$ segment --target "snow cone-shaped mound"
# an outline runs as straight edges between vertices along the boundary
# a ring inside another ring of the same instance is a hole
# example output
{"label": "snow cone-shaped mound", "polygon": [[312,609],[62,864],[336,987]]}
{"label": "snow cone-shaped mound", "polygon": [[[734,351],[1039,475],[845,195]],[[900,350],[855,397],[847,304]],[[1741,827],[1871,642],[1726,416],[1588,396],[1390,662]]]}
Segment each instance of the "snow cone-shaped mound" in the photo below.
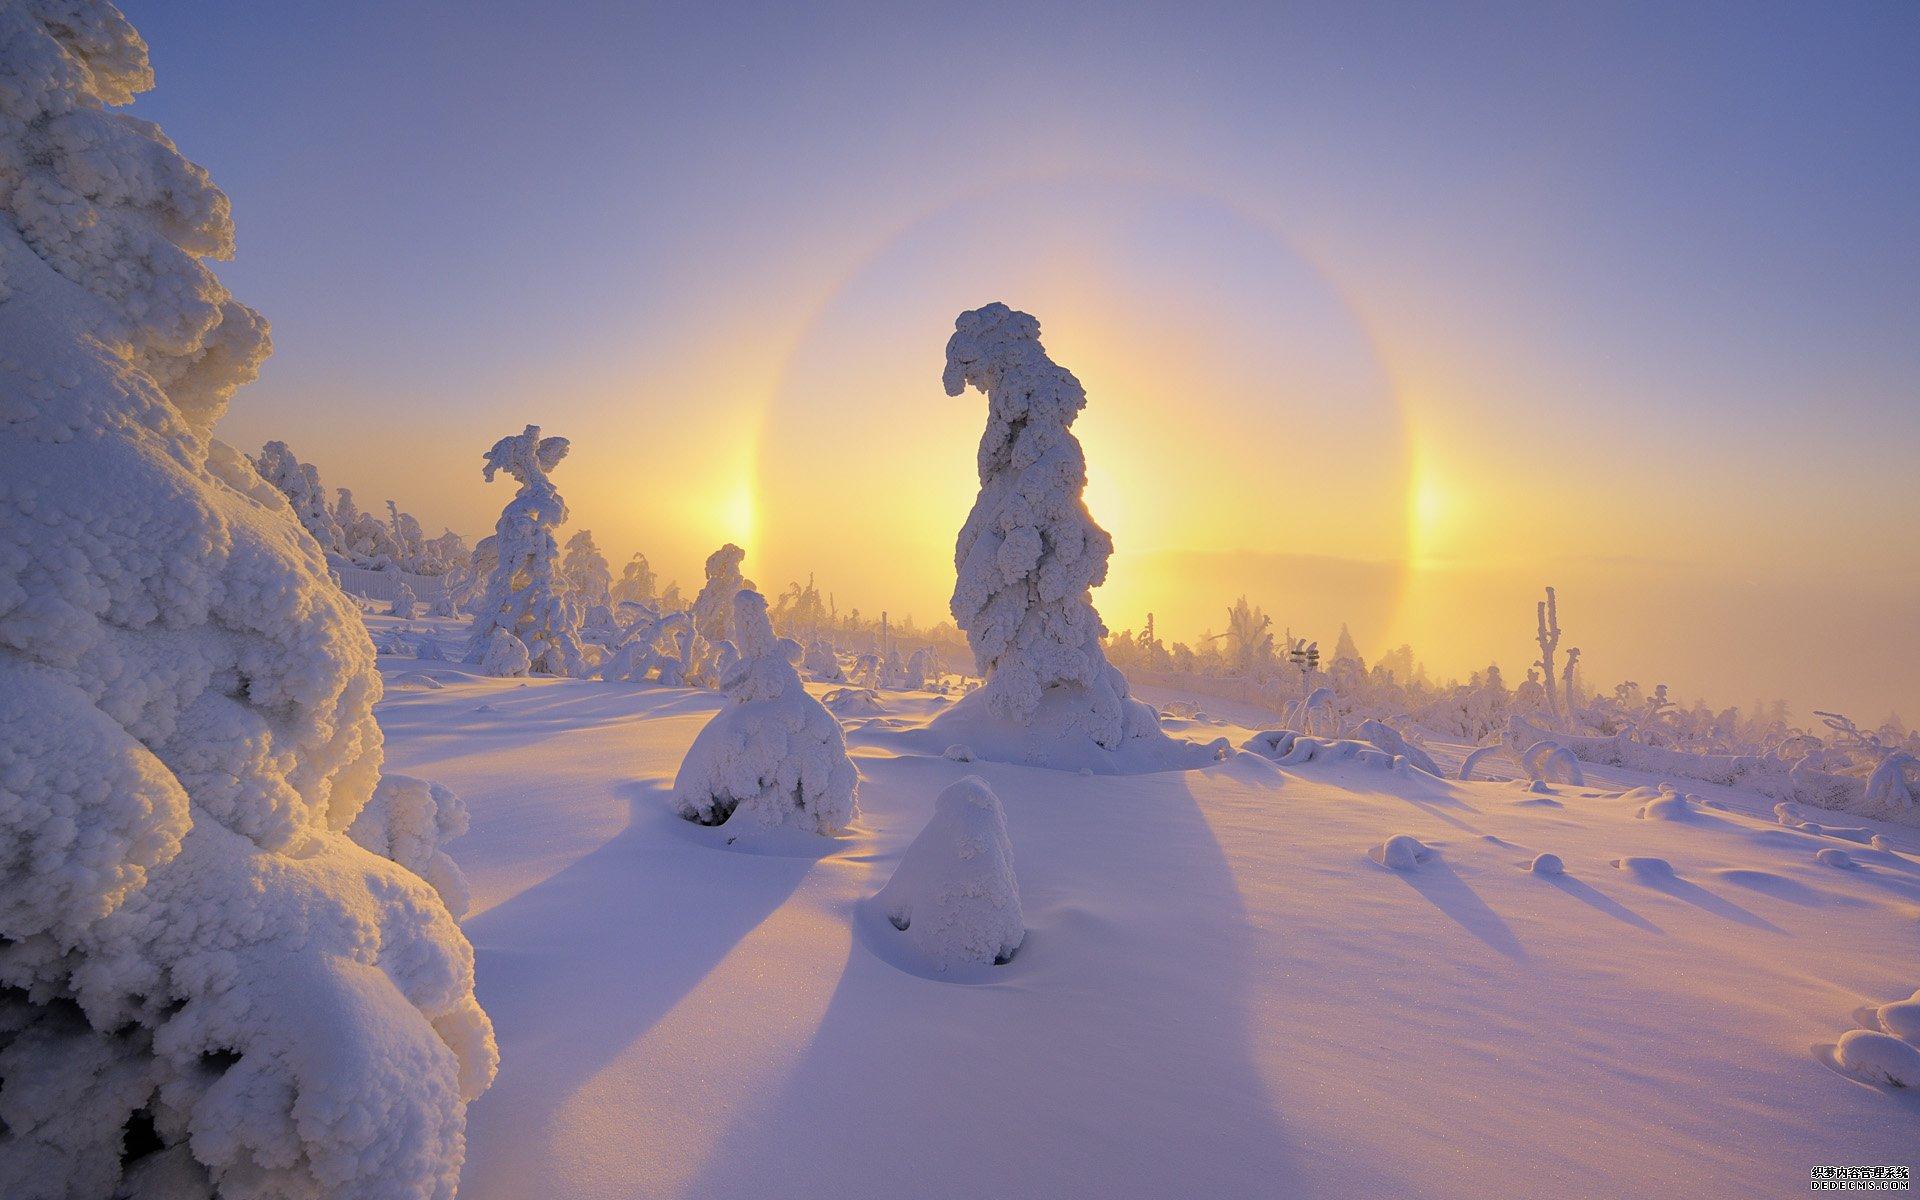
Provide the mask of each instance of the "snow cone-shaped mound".
{"label": "snow cone-shaped mound", "polygon": [[473,952],[432,885],[346,836],[380,779],[375,651],[357,610],[330,582],[321,549],[281,494],[211,430],[268,350],[264,321],[233,299],[201,260],[231,251],[229,202],[153,125],[113,111],[152,83],[144,44],[111,5],[80,0],[17,0],[0,5],[0,430],[0,1158],[0,1196],[425,1198],[452,1196],[464,1154],[465,1105],[490,1082],[497,1058],[490,1025],[473,997]]}
{"label": "snow cone-shaped mound", "polygon": [[857,772],[848,757],[839,720],[805,690],[795,667],[801,653],[796,642],[774,635],[762,595],[743,589],[735,597],[729,627],[742,652],[720,682],[729,700],[694,740],[676,776],[673,800],[682,817],[707,825],[727,824],[738,835],[786,827],[829,836],[842,832],[856,816]]}
{"label": "snow cone-shaped mound", "polygon": [[1105,631],[1089,594],[1105,580],[1113,542],[1086,511],[1086,458],[1070,427],[1087,400],[1078,379],[1046,355],[1034,317],[995,303],[960,315],[948,346],[943,381],[949,396],[974,386],[988,396],[988,419],[976,457],[981,490],[957,540],[952,616],[967,636],[985,685],[935,719],[940,745],[964,739],[983,755],[1069,769],[1154,770],[1213,761],[1204,751],[1189,756],[1161,731],[1154,709],[1130,697],[1126,678],[1105,657],[1100,640]]}
{"label": "snow cone-shaped mound", "polygon": [[995,964],[1009,962],[1025,938],[1025,928],[1002,804],[986,783],[977,776],[968,776],[945,788],[936,799],[934,815],[906,851],[892,879],[874,898],[884,915],[933,969],[944,971],[972,964]]}

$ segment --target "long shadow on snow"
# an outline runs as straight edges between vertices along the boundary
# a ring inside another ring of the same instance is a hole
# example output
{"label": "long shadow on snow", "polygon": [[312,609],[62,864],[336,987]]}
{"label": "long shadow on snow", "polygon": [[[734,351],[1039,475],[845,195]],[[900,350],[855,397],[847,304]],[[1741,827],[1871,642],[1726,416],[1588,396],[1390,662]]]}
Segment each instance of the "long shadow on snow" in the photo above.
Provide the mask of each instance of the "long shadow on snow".
{"label": "long shadow on snow", "polygon": [[[578,1088],[676,1006],[736,945],[788,899],[816,860],[724,852],[680,835],[659,786],[633,785],[633,820],[621,833],[551,877],[472,919],[463,927],[476,949],[477,997],[492,1018],[504,1054],[497,1082],[468,1112],[466,1180],[485,1180],[489,1195],[544,1195],[544,1181],[534,1162],[491,1162],[494,1147],[526,1147],[525,1123],[551,1119]],[[715,886],[716,873],[724,867],[725,886]],[[661,937],[662,926],[678,931]]]}
{"label": "long shadow on snow", "polygon": [[[445,747],[463,748],[461,757],[494,754],[606,726],[677,716],[695,716],[714,712],[722,702],[718,693],[653,685],[569,681],[567,686],[533,686],[474,696],[445,697],[442,692],[402,693],[400,702],[383,699],[376,716],[390,740],[404,740],[415,757],[425,758]],[[492,707],[487,712],[476,711],[482,703]]]}
{"label": "long shadow on snow", "polygon": [[1439,854],[1433,854],[1410,870],[1392,872],[1448,917],[1496,952],[1518,961],[1528,958],[1524,948],[1506,921],[1479,896]]}
{"label": "long shadow on snow", "polygon": [[[863,760],[869,788],[928,801],[943,783],[970,772],[987,778],[1005,803],[1030,938],[1001,981],[960,985],[907,973],[882,960],[857,935],[833,996],[808,1049],[778,1091],[740,1111],[685,1195],[704,1199],[831,1196],[838,1200],[893,1200],[898,1197],[1243,1196],[1293,1194],[1301,1172],[1258,1066],[1250,1033],[1254,930],[1226,856],[1182,775],[1091,778],[1005,764]],[[888,805],[886,820],[917,827],[926,803],[917,808]],[[896,865],[890,854],[873,881],[877,886]]]}

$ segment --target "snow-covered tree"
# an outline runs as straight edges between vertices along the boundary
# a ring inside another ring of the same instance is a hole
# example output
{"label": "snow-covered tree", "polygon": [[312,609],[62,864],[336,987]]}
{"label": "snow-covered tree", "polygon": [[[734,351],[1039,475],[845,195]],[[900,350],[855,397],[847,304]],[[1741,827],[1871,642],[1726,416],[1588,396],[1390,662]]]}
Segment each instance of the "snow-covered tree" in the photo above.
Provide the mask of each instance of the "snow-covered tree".
{"label": "snow-covered tree", "polygon": [[1363,660],[1346,623],[1342,622],[1337,639],[1332,660],[1333,664],[1351,663],[1358,667],[1363,667]]}
{"label": "snow-covered tree", "polygon": [[947,394],[958,396],[970,385],[987,393],[989,418],[977,454],[981,491],[958,537],[952,615],[969,638],[990,711],[1015,724],[1029,724],[1046,699],[1056,704],[1060,731],[1083,733],[1104,749],[1116,749],[1129,734],[1158,728],[1152,709],[1129,699],[1126,678],[1106,661],[1099,641],[1105,631],[1091,601],[1090,590],[1104,581],[1113,543],[1085,509],[1085,456],[1069,428],[1087,400],[1078,379],[1046,356],[1034,317],[995,303],[960,315],[948,345],[943,380]]}
{"label": "snow-covered tree", "polygon": [[390,615],[399,618],[411,620],[418,615],[419,603],[417,597],[409,584],[403,578],[398,584],[396,596],[390,610]]}
{"label": "snow-covered tree", "polygon": [[259,456],[251,460],[256,471],[286,497],[297,518],[324,550],[338,551],[340,534],[315,465],[298,461],[285,442],[276,440],[265,443]]}
{"label": "snow-covered tree", "polygon": [[745,832],[788,826],[823,835],[839,834],[856,816],[857,773],[847,754],[839,721],[804,688],[795,666],[801,654],[797,642],[774,635],[764,596],[744,589],[736,593],[730,625],[740,653],[720,683],[729,701],[695,737],[673,784],[675,804],[683,817],[706,825],[728,824]]}
{"label": "snow-covered tree", "polygon": [[1548,713],[1554,723],[1560,723],[1561,715],[1556,691],[1555,656],[1560,641],[1561,631],[1557,621],[1557,600],[1554,587],[1546,587],[1544,600],[1537,603],[1537,625],[1536,640],[1542,656],[1534,665],[1542,669],[1542,681]]}
{"label": "snow-covered tree", "polygon": [[380,780],[379,680],[367,631],[285,501],[212,427],[269,350],[264,320],[230,296],[204,261],[232,250],[228,200],[154,125],[114,111],[152,83],[144,44],[115,8],[99,0],[14,0],[0,5],[0,619],[0,1196],[429,1198],[452,1195],[464,1152],[465,1104],[489,1084],[497,1058],[489,1023],[473,997],[473,953],[433,885],[347,836]]}
{"label": "snow-covered tree", "polygon": [[691,609],[697,633],[708,642],[716,642],[730,638],[730,623],[735,597],[740,590],[753,588],[752,582],[744,578],[740,568],[746,551],[728,542],[710,555],[705,564],[706,583],[696,597]]}
{"label": "snow-covered tree", "polygon": [[562,565],[562,572],[578,604],[583,608],[611,603],[611,573],[609,565],[594,541],[590,530],[582,529],[569,539]]}
{"label": "snow-covered tree", "polygon": [[496,561],[485,594],[477,604],[466,661],[480,664],[488,657],[495,630],[511,633],[526,647],[533,671],[562,676],[581,675],[584,663],[578,632],[578,610],[567,601],[557,575],[559,552],[552,532],[566,521],[567,507],[547,475],[567,454],[570,445],[564,437],[541,438],[538,426],[528,425],[522,433],[502,438],[486,453],[483,477],[489,482],[502,471],[520,482],[519,492],[504,508],[494,535]]}
{"label": "snow-covered tree", "polygon": [[657,577],[643,553],[636,552],[624,566],[622,576],[611,588],[612,599],[616,602],[628,602],[651,606],[656,602]]}
{"label": "snow-covered tree", "polygon": [[979,776],[966,776],[944,789],[935,799],[934,815],[908,847],[891,879],[874,900],[894,927],[903,932],[929,965],[940,971],[971,965],[1005,964],[1023,943],[1026,932],[1004,812],[998,797]]}

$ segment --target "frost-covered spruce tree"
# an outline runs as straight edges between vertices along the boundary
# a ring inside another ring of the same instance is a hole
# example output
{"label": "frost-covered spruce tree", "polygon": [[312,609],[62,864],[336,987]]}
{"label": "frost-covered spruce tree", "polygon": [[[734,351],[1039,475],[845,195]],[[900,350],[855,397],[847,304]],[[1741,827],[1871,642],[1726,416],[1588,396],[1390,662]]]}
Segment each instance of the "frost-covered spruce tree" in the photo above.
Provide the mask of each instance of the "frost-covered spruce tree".
{"label": "frost-covered spruce tree", "polygon": [[656,603],[657,577],[643,553],[636,552],[624,567],[621,579],[614,584],[611,590],[612,599],[616,602],[629,602],[650,606]]}
{"label": "frost-covered spruce tree", "polygon": [[1103,749],[1116,749],[1128,735],[1158,731],[1152,709],[1130,699],[1125,677],[1106,661],[1099,640],[1105,632],[1089,592],[1104,581],[1113,542],[1091,517],[1082,498],[1087,480],[1084,454],[1069,428],[1087,400],[1078,379],[1047,357],[1035,318],[995,303],[960,315],[947,349],[943,382],[949,395],[959,395],[970,385],[986,393],[990,409],[977,460],[981,491],[959,535],[956,550],[957,580],[950,611],[969,638],[990,711],[1013,724],[1029,725],[1045,703],[1052,732],[1084,734]]}
{"label": "frost-covered spruce tree", "polygon": [[562,564],[562,571],[577,602],[582,608],[610,604],[612,579],[609,565],[594,541],[591,531],[583,529],[570,537]]}
{"label": "frost-covered spruce tree", "polygon": [[729,639],[731,616],[736,595],[743,589],[753,589],[753,582],[744,578],[741,567],[746,552],[737,545],[727,543],[710,555],[705,564],[706,582],[694,601],[691,609],[696,631],[701,638],[711,643]]}
{"label": "frost-covered spruce tree", "polygon": [[286,503],[212,427],[269,350],[264,321],[229,295],[203,261],[232,249],[229,202],[153,125],[113,111],[152,83],[144,43],[113,7],[97,0],[11,0],[0,5],[0,711],[0,1192],[10,1197],[443,1198],[453,1195],[463,1157],[465,1104],[488,1085],[497,1058],[489,1022],[474,1000],[472,951],[432,885],[347,834],[379,783],[383,741],[372,710],[381,690],[369,635]]}
{"label": "frost-covered spruce tree", "polygon": [[284,441],[266,442],[259,456],[251,460],[256,471],[286,497],[297,518],[324,550],[337,552],[340,548],[340,529],[336,523],[315,465],[300,462]]}
{"label": "frost-covered spruce tree", "polygon": [[675,805],[683,817],[709,826],[725,823],[746,833],[787,826],[822,835],[839,834],[856,816],[857,773],[848,757],[839,721],[805,690],[795,666],[801,654],[797,642],[774,635],[764,597],[750,589],[735,595],[731,627],[741,653],[720,683],[729,701],[695,737],[673,784]]}
{"label": "frost-covered spruce tree", "polygon": [[485,664],[497,630],[514,635],[526,647],[533,671],[562,676],[583,674],[583,657],[578,634],[578,611],[567,599],[557,573],[559,552],[552,532],[567,520],[567,507],[547,475],[568,453],[569,441],[560,437],[541,438],[538,426],[528,425],[522,433],[501,439],[486,453],[483,477],[489,482],[501,471],[520,481],[520,490],[503,510],[494,534],[496,562],[483,597],[477,604],[466,661]]}

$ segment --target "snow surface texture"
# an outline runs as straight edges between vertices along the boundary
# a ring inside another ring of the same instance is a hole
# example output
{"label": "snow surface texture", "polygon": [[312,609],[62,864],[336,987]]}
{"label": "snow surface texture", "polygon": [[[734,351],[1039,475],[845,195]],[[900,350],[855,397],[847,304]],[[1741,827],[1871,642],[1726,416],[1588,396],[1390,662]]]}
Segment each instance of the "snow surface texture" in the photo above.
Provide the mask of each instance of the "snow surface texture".
{"label": "snow surface texture", "polygon": [[[563,679],[491,680],[463,667],[434,667],[444,690],[390,692],[381,710],[396,768],[449,783],[472,808],[474,830],[450,846],[471,880],[482,993],[508,1051],[499,1082],[474,1108],[461,1199],[883,1200],[960,1192],[1008,1199],[1371,1196],[1434,1200],[1486,1196],[1490,1177],[1551,1181],[1518,1194],[1608,1200],[1660,1191],[1764,1197],[1803,1187],[1809,1162],[1907,1162],[1920,1096],[1841,1069],[1833,1046],[1854,1027],[1881,1029],[1872,1007],[1912,993],[1918,839],[1880,821],[1846,841],[1782,825],[1753,791],[1683,782],[1703,808],[1687,822],[1636,819],[1662,777],[1592,764],[1587,789],[1556,788],[1557,807],[1514,804],[1519,787],[1315,762],[1278,769],[1241,753],[1194,771],[1088,777],[1052,769],[887,751],[895,732],[860,722],[846,736],[861,773],[858,826],[807,855],[717,852],[718,837],[656,803],[723,694]],[[1009,964],[931,971],[874,904],[950,784],[976,773],[1001,799],[1016,856],[1026,940]],[[1411,871],[1384,870],[1362,852],[1404,832],[1435,851]],[[923,724],[946,707],[925,694],[883,692],[881,721]],[[1237,744],[1261,728],[1254,712],[1206,696],[1211,729]],[[1428,736],[1422,745],[1451,775],[1474,742]],[[1831,871],[1812,857],[1825,844],[1855,852],[1862,869]],[[1621,856],[1663,859],[1672,869],[1643,877],[1607,865]],[[1136,682],[1134,693],[1169,710],[1196,696]],[[1526,869],[1544,853],[1562,859],[1561,876]],[[390,677],[421,669],[408,657],[382,663]]]}
{"label": "snow surface texture", "polygon": [[825,707],[805,690],[795,666],[801,651],[796,642],[774,635],[763,596],[745,589],[736,592],[729,626],[742,651],[720,682],[729,702],[705,727],[688,750],[672,788],[676,809],[687,819],[710,825],[727,824],[735,837],[787,827],[827,836],[840,834],[856,816],[857,774],[848,756],[840,724]]}
{"label": "snow surface texture", "polygon": [[968,776],[946,787],[935,800],[934,815],[906,851],[890,882],[874,899],[894,929],[902,932],[920,957],[937,972],[968,966],[1002,964],[1011,960],[1026,935],[1002,804],[991,789],[979,776]]}
{"label": "snow surface texture", "polygon": [[557,573],[558,551],[553,532],[567,520],[567,506],[547,476],[568,453],[569,443],[561,437],[540,438],[539,426],[528,425],[522,433],[501,439],[485,455],[484,478],[491,483],[497,471],[507,473],[522,485],[499,517],[494,535],[497,558],[484,595],[477,603],[466,661],[480,664],[490,655],[496,630],[518,637],[530,658],[531,671],[568,677],[583,674],[584,660],[578,634],[579,615]]}
{"label": "snow surface texture", "polygon": [[382,738],[372,714],[381,687],[367,631],[283,496],[210,430],[269,349],[264,320],[231,298],[203,261],[233,247],[227,198],[152,125],[111,110],[151,84],[144,43],[110,5],[72,0],[18,0],[0,6],[0,374],[0,1116],[0,1194],[12,1200],[120,1195],[372,1199],[451,1196],[464,1154],[465,1103],[487,1087],[497,1061],[490,1024],[474,998],[472,951],[433,886],[346,835],[380,782]]}
{"label": "snow surface texture", "polygon": [[981,697],[994,713],[1017,724],[1033,721],[1048,692],[1067,694],[1071,712],[1059,714],[1061,730],[1084,733],[1103,749],[1116,749],[1126,737],[1157,726],[1152,710],[1129,698],[1124,676],[1107,662],[1099,643],[1104,630],[1089,591],[1104,582],[1113,543],[1084,507],[1085,455],[1069,428],[1087,401],[1078,379],[1046,356],[1036,319],[997,302],[960,315],[947,347],[943,386],[952,397],[973,386],[988,396],[988,420],[976,457],[981,490],[958,538],[952,614],[967,636],[985,683]]}

